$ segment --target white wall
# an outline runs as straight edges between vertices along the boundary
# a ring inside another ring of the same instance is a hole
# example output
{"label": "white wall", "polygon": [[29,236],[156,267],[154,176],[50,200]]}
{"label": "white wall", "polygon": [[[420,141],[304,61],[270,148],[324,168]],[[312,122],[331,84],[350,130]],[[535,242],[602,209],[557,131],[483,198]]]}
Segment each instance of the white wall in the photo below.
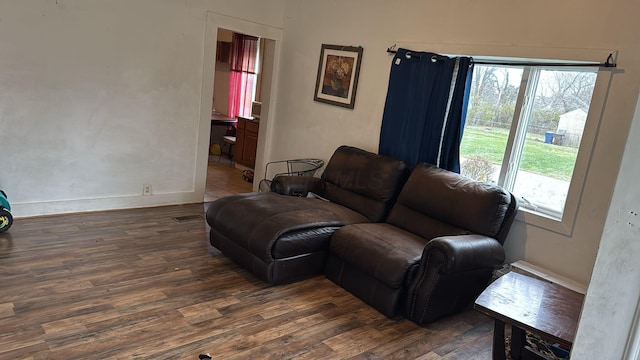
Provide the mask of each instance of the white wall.
{"label": "white wall", "polygon": [[[640,280],[640,206],[640,190],[637,184],[640,176],[640,163],[637,159],[640,149],[640,99],[639,99],[634,122],[630,132],[621,168],[594,268],[593,275],[587,294],[571,359],[613,359],[638,360],[629,355],[622,357],[632,325],[634,312],[640,312]],[[636,341],[640,341],[640,328],[636,328]],[[640,343],[635,343],[635,350],[640,349]]]}
{"label": "white wall", "polygon": [[[208,146],[197,146],[202,139],[200,121],[205,23],[208,10],[231,17],[282,28],[283,1],[237,0],[219,1],[133,0],[0,1],[0,143],[3,153],[0,187],[7,191],[15,217],[66,212],[202,201],[204,189],[199,186],[197,153]],[[153,196],[141,196],[143,183],[152,184]]]}
{"label": "white wall", "polygon": [[[636,45],[639,28],[634,17],[639,3],[627,0],[604,2],[594,0],[561,2],[506,2],[494,0],[475,2],[450,1],[446,2],[363,0],[337,1],[288,0],[285,7],[284,33],[278,108],[279,117],[274,141],[273,158],[300,156],[328,158],[338,145],[351,144],[376,152],[388,78],[391,56],[386,53],[386,48],[395,43],[438,44],[442,47],[456,47],[476,54],[484,49],[494,53],[512,49],[521,56],[542,57],[555,57],[569,53],[593,52],[602,54],[596,61],[604,61],[610,48],[620,50],[619,67],[624,71],[615,75],[591,162],[572,235],[565,236],[519,222],[515,224],[507,244],[508,260],[523,259],[584,284],[588,283],[601,236],[627,133],[631,121],[640,81],[640,48]],[[364,50],[355,107],[351,110],[312,101],[321,43],[362,46]]]}

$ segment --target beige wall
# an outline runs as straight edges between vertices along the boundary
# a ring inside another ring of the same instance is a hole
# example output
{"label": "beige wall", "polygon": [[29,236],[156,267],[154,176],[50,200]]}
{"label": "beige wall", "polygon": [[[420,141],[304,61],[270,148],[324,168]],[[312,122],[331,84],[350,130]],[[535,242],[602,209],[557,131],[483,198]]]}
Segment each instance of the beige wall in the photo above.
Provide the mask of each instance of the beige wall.
{"label": "beige wall", "polygon": [[[60,0],[56,1],[0,1],[0,102],[0,143],[6,156],[0,172],[0,185],[9,194],[15,217],[68,212],[158,205],[202,201],[204,189],[200,168],[205,167],[209,127],[200,125],[203,85],[211,86],[213,70],[204,75],[205,24],[209,13],[281,29],[284,1],[236,0],[221,1],[96,0]],[[151,184],[153,196],[142,196],[142,184]],[[209,94],[208,104],[210,113],[211,98]]]}

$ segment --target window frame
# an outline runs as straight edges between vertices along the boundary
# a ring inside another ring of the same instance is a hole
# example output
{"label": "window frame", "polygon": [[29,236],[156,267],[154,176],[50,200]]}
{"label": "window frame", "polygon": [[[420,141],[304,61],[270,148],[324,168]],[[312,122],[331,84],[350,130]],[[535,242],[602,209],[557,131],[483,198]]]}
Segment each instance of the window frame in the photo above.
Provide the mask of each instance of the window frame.
{"label": "window frame", "polygon": [[548,215],[530,208],[523,204],[520,205],[520,210],[516,218],[530,224],[537,226],[562,234],[570,236],[572,234],[589,167],[592,158],[596,140],[601,124],[602,116],[613,72],[600,68],[597,72],[592,98],[586,120],[580,145],[578,149],[574,170],[571,179],[562,216],[559,220]]}
{"label": "window frame", "polygon": [[[582,139],[578,148],[575,164],[562,214],[558,213],[556,218],[552,214],[553,210],[545,211],[537,211],[541,207],[528,204],[520,198],[520,211],[515,219],[565,235],[571,235],[573,230],[582,193],[599,128],[606,99],[607,91],[610,84],[611,72],[596,68],[596,78],[592,98],[583,131]],[[523,72],[513,118],[508,137],[504,156],[498,180],[498,184],[508,189],[513,188],[524,145],[518,142],[524,142],[541,70],[554,70],[556,68],[542,64],[538,66],[522,66]],[[563,67],[564,70],[575,71],[585,71],[585,67]]]}

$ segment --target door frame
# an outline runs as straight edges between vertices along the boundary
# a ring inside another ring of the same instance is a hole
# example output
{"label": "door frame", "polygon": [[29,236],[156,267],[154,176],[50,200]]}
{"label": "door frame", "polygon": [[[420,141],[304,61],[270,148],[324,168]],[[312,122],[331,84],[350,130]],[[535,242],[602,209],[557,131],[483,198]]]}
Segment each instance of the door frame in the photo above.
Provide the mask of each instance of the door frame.
{"label": "door frame", "polygon": [[[194,181],[194,192],[202,200],[205,192],[211,130],[211,121],[212,101],[215,76],[215,70],[216,48],[218,29],[222,28],[248,35],[260,37],[265,43],[265,52],[263,58],[261,95],[262,105],[254,175],[256,179],[262,178],[263,167],[271,150],[269,145],[274,125],[271,119],[275,119],[275,104],[279,64],[279,60],[281,49],[282,29],[262,24],[252,22],[208,11],[206,17],[203,60],[200,118],[196,154],[196,161]],[[254,182],[254,190],[257,190],[258,182]]]}

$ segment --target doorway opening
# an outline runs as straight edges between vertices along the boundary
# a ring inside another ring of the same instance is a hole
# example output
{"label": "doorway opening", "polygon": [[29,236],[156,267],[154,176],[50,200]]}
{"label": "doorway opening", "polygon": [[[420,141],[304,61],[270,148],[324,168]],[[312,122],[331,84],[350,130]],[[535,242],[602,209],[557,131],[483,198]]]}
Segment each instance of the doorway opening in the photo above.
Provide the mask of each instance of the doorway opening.
{"label": "doorway opening", "polygon": [[[261,166],[268,143],[269,100],[271,93],[272,81],[275,77],[276,48],[281,36],[281,30],[209,12],[207,19],[207,29],[204,64],[202,120],[210,115],[210,123],[207,133],[207,166],[201,179],[205,180],[202,185],[205,201],[212,201],[212,197],[250,191],[255,188],[254,184],[244,180],[243,171],[248,170],[252,172]],[[234,43],[237,39],[255,41],[255,58],[250,58],[248,67],[238,67],[233,60]],[[224,173],[233,178],[228,181],[218,181],[220,172],[215,169],[218,165],[226,166]],[[233,77],[240,80],[240,87],[233,88]],[[240,105],[233,109],[233,95],[240,99],[235,102]],[[209,176],[212,170],[218,175]]]}
{"label": "doorway opening", "polygon": [[218,28],[216,46],[215,73],[213,87],[211,132],[210,139],[210,160],[214,160],[227,163],[231,166],[239,165],[252,171],[255,166],[261,109],[262,59],[264,52],[264,42],[261,38],[236,32],[223,28]]}

